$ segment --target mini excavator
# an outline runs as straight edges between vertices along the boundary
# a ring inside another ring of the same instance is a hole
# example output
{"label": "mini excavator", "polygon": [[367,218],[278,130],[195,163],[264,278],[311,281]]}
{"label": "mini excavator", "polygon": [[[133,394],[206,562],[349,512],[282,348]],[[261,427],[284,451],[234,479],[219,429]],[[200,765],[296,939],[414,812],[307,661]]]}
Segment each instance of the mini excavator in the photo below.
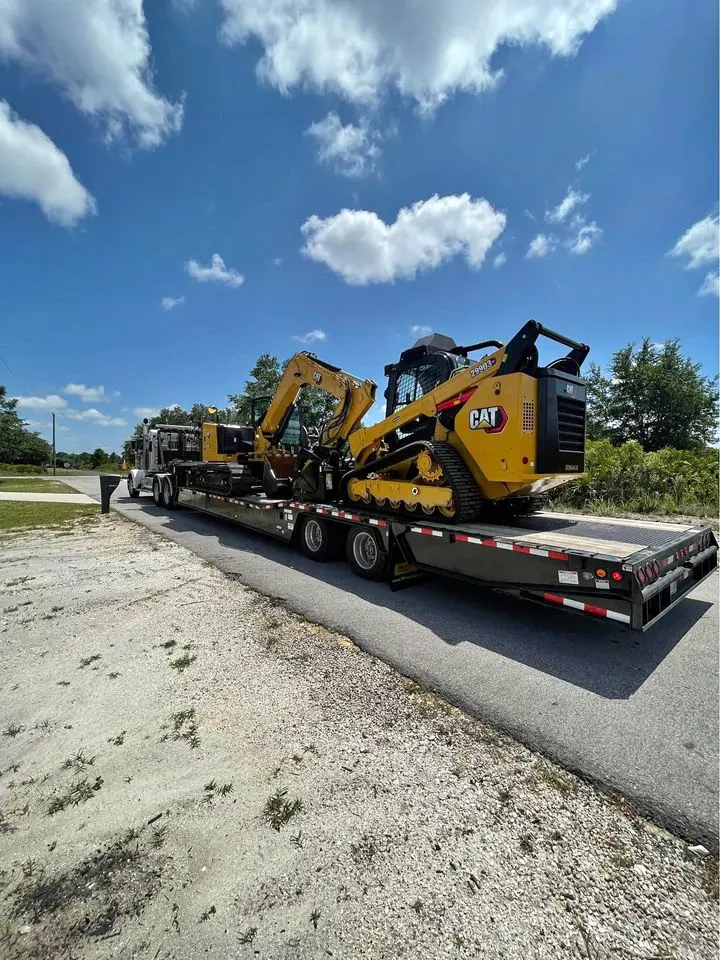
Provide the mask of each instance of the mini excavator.
{"label": "mini excavator", "polygon": [[[379,508],[468,522],[489,508],[503,514],[532,512],[543,504],[549,491],[584,472],[586,388],[579,372],[590,348],[532,321],[527,322],[507,344],[492,339],[464,347],[439,333],[424,337],[402,353],[398,362],[387,366],[386,419],[364,428],[360,422],[374,402],[376,386],[371,380],[362,381],[304,352],[293,356],[272,399],[251,427],[203,424],[203,461],[228,461],[224,490],[234,494],[260,488],[269,496],[320,502],[355,502]],[[287,440],[301,389],[312,386],[337,397],[339,403],[314,439],[300,428],[294,443]],[[540,335],[566,346],[570,352],[545,366],[539,364],[537,342]],[[468,355],[485,350],[477,362]]]}

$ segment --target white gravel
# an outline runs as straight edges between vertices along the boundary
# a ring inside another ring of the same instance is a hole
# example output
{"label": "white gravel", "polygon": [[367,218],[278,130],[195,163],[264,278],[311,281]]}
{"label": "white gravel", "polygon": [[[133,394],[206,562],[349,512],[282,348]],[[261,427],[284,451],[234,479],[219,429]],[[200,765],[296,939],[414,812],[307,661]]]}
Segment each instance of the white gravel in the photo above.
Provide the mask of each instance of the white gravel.
{"label": "white gravel", "polygon": [[[492,958],[713,958],[717,956],[717,861],[639,818],[632,810],[484,725],[470,720],[339,636],[304,621],[199,560],[184,549],[112,515],[88,524],[0,539],[0,771],[0,958],[169,958]],[[274,830],[262,813],[273,794],[280,804],[301,801],[288,823]]]}

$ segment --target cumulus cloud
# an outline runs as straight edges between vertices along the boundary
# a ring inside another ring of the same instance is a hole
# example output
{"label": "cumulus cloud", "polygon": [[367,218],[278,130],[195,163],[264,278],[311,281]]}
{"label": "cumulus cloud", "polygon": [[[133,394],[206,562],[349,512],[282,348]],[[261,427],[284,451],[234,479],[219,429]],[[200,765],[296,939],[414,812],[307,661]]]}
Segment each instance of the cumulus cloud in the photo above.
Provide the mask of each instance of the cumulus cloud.
{"label": "cumulus cloud", "polygon": [[68,406],[67,402],[62,396],[50,394],[43,397],[35,396],[20,396],[13,398],[18,401],[18,407],[26,409],[37,410],[45,410],[50,411],[62,409]]}
{"label": "cumulus cloud", "polygon": [[184,304],[185,300],[185,296],[181,296],[177,298],[169,297],[162,297],[161,304],[162,308],[169,311],[180,305]]}
{"label": "cumulus cloud", "polygon": [[127,131],[141,147],[155,147],[182,125],[182,103],[171,103],[154,90],[151,63],[151,48],[141,0],[4,0],[0,5],[0,57],[30,68],[40,76],[56,82],[80,111],[103,122],[110,139]]}
{"label": "cumulus cloud", "polygon": [[324,342],[327,338],[326,333],[321,329],[314,329],[301,335],[295,335],[291,338],[293,339],[307,345],[318,342]]}
{"label": "cumulus cloud", "polygon": [[591,155],[592,154],[588,154],[578,160],[575,164],[575,168],[578,172],[582,170],[585,165],[590,161]]}
{"label": "cumulus cloud", "polygon": [[[76,177],[66,156],[40,128],[19,118],[5,101],[0,100],[0,194],[36,202],[48,219],[68,228],[84,217],[96,212],[95,200]],[[2,14],[0,5],[0,38]]]}
{"label": "cumulus cloud", "polygon": [[150,419],[159,415],[160,408],[148,407],[136,407],[132,410],[137,417]]}
{"label": "cumulus cloud", "polygon": [[432,334],[432,328],[428,325],[422,325],[416,324],[409,327],[409,329],[411,334],[420,337],[426,336]]}
{"label": "cumulus cloud", "polygon": [[283,258],[279,257],[275,257],[277,258],[274,258],[273,263],[275,266],[281,266],[283,262]]}
{"label": "cumulus cloud", "polygon": [[98,426],[108,427],[113,426],[126,426],[127,422],[125,419],[108,415],[95,408],[89,408],[81,411],[68,408],[62,412],[62,416],[76,421],[90,422]]}
{"label": "cumulus cloud", "polygon": [[95,387],[90,387],[83,384],[79,384],[69,383],[63,390],[64,394],[77,396],[84,402],[101,402],[108,401],[117,397],[120,395],[118,391],[110,391],[106,393],[104,385],[99,385]]}
{"label": "cumulus cloud", "polygon": [[235,270],[227,267],[219,254],[215,253],[211,258],[210,266],[204,266],[194,259],[189,261],[185,265],[186,270],[189,275],[200,282],[212,282],[233,287],[240,287],[244,282],[244,277]]}
{"label": "cumulus cloud", "polygon": [[297,86],[338,94],[350,102],[371,103],[391,88],[416,101],[421,109],[432,110],[457,91],[476,93],[494,85],[502,74],[491,66],[493,56],[501,45],[544,45],[553,55],[574,55],[585,35],[616,8],[616,0],[529,0],[521,4],[498,0],[444,0],[393,0],[392,4],[360,0],[220,0],[226,14],[222,34],[227,43],[259,42],[264,51],[257,68],[259,77],[284,93]]}
{"label": "cumulus cloud", "polygon": [[507,256],[503,251],[494,257],[493,265],[496,269],[502,266],[507,262]]}
{"label": "cumulus cloud", "polygon": [[703,282],[698,291],[698,296],[705,296],[709,295],[720,296],[720,277],[718,272],[710,272],[706,274]]}
{"label": "cumulus cloud", "polygon": [[553,252],[557,244],[557,238],[551,235],[547,235],[540,233],[535,236],[530,243],[525,257],[531,259],[536,258],[542,258]]}
{"label": "cumulus cloud", "polygon": [[433,270],[454,256],[462,256],[472,269],[479,268],[492,245],[505,228],[506,216],[496,210],[484,199],[473,199],[468,194],[440,197],[436,195],[400,210],[395,221],[387,224],[373,211],[343,209],[339,214],[323,219],[313,214],[301,228],[307,242],[301,251],[311,259],[324,263],[349,284],[360,284],[391,282],[397,279],[413,279],[419,271]]}
{"label": "cumulus cloud", "polygon": [[590,196],[589,194],[583,194],[570,187],[566,195],[555,208],[546,212],[545,217],[548,222],[553,223],[558,223],[564,221],[577,207],[586,203]]}
{"label": "cumulus cloud", "polygon": [[350,123],[343,125],[336,113],[330,112],[324,119],[311,125],[306,132],[315,139],[318,145],[318,159],[339,173],[352,178],[357,178],[370,174],[375,168],[375,164],[381,152],[376,142],[377,136],[364,119],[357,125]]}
{"label": "cumulus cloud", "polygon": [[710,215],[690,226],[668,253],[672,256],[686,259],[686,268],[691,269],[717,262],[718,258],[719,234],[719,220],[718,215],[712,216]]}
{"label": "cumulus cloud", "polygon": [[575,222],[576,234],[568,241],[567,247],[571,254],[580,255],[587,253],[601,239],[603,232],[596,222],[586,223],[580,219]]}

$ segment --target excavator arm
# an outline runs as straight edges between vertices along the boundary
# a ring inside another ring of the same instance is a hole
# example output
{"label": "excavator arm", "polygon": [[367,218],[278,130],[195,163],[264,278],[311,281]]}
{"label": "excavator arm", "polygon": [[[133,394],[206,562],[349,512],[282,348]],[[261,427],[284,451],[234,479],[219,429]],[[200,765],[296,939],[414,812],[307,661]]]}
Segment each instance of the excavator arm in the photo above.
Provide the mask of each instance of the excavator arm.
{"label": "excavator arm", "polygon": [[324,446],[336,445],[339,441],[344,442],[373,404],[375,398],[376,384],[370,380],[360,380],[336,367],[320,360],[311,353],[302,351],[294,355],[288,364],[262,420],[256,429],[255,442],[255,456],[261,457],[278,444],[289,418],[292,414],[300,391],[307,386],[327,392],[338,400],[336,408],[323,426],[319,443]]}

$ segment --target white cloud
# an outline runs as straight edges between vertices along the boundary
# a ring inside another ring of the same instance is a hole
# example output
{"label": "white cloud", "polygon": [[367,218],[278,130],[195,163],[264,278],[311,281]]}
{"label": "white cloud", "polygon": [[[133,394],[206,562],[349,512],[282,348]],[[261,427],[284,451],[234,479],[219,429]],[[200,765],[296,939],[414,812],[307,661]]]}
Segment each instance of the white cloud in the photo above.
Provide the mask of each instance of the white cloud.
{"label": "white cloud", "polygon": [[416,324],[409,327],[410,333],[418,337],[421,337],[429,335],[432,333],[432,328],[428,325],[420,325]]}
{"label": "white cloud", "polygon": [[343,125],[336,113],[330,111],[324,119],[311,125],[306,132],[317,140],[319,160],[347,177],[361,177],[370,173],[375,169],[375,163],[381,152],[376,143],[377,135],[370,129],[366,120],[362,119],[358,126],[351,123]]}
{"label": "white cloud", "polygon": [[557,223],[564,221],[575,208],[586,203],[590,195],[577,192],[570,186],[566,195],[554,209],[550,211],[546,211],[545,218],[548,222]]}
{"label": "white cloud", "polygon": [[211,256],[211,262],[210,266],[204,266],[194,259],[186,262],[185,267],[188,274],[193,278],[201,282],[213,282],[233,287],[240,287],[244,282],[244,277],[235,270],[227,267],[221,257],[216,253]]}
{"label": "white cloud", "polygon": [[45,397],[31,396],[21,396],[15,397],[20,408],[36,410],[45,410],[50,411],[62,409],[67,407],[67,401],[62,397],[58,395],[46,395]]}
{"label": "white cloud", "polygon": [[277,258],[274,258],[273,263],[275,266],[281,266],[283,262],[283,258],[279,257],[275,257]]}
{"label": "white cloud", "polygon": [[120,395],[118,391],[110,391],[106,394],[105,387],[101,385],[94,387],[85,386],[84,384],[78,384],[70,383],[62,390],[65,394],[78,396],[84,402],[104,402],[116,398]]}
{"label": "white cloud", "polygon": [[301,228],[307,242],[301,250],[305,255],[326,265],[350,284],[391,282],[398,278],[413,279],[418,272],[434,269],[454,256],[462,255],[471,269],[479,268],[492,244],[504,230],[506,219],[504,214],[495,210],[485,199],[473,199],[467,194],[456,196],[435,196],[401,209],[393,223],[387,224],[373,211],[343,209],[339,214],[323,219],[313,214]]}
{"label": "white cloud", "polygon": [[476,93],[494,85],[503,74],[493,69],[491,59],[500,46],[538,44],[546,46],[552,54],[568,56],[576,52],[584,36],[593,30],[599,21],[615,9],[615,0],[527,0],[521,4],[498,0],[444,0],[394,0],[390,3],[344,0],[221,0],[225,13],[223,36],[228,43],[245,43],[255,38],[265,48],[257,69],[259,77],[284,93],[298,85],[322,92],[335,92],[349,101],[371,103],[391,88],[416,101],[422,109],[431,110],[457,91]]}
{"label": "white cloud", "polygon": [[[0,195],[37,202],[48,219],[67,227],[74,225],[80,219],[97,211],[94,199],[74,175],[67,157],[40,128],[19,118],[5,101],[0,100]],[[0,29],[2,22],[2,8],[0,4]]]}
{"label": "white cloud", "polygon": [[496,269],[502,266],[507,262],[507,256],[503,251],[494,258],[493,265]]}
{"label": "white cloud", "polygon": [[534,237],[530,244],[526,253],[526,258],[532,259],[535,258],[541,258],[546,256],[553,252],[557,244],[557,239],[553,236],[540,233]]}
{"label": "white cloud", "polygon": [[720,228],[718,215],[713,216],[709,215],[691,226],[679,239],[669,252],[671,256],[687,258],[686,269],[696,268],[709,263],[716,263],[718,258],[719,232]]}
{"label": "white cloud", "polygon": [[720,297],[720,277],[717,271],[707,273],[703,282],[698,291],[698,295],[701,296],[712,295]]}
{"label": "white cloud", "polygon": [[317,342],[322,342],[326,341],[327,337],[326,333],[321,329],[315,329],[303,334],[294,336],[291,338],[307,345]]}
{"label": "white cloud", "polygon": [[160,408],[143,407],[136,407],[132,410],[136,416],[142,418],[146,418],[150,419],[159,415]]}
{"label": "white cloud", "polygon": [[181,296],[177,298],[169,297],[162,297],[161,304],[162,308],[169,311],[180,305],[184,304],[185,300],[185,296]]}
{"label": "white cloud", "polygon": [[594,245],[600,241],[603,231],[594,221],[588,225],[581,220],[577,220],[574,225],[578,229],[573,239],[568,240],[567,247],[571,254],[580,255],[587,253]]}
{"label": "white cloud", "polygon": [[591,158],[591,154],[588,154],[578,160],[575,164],[575,168],[578,172],[583,169],[583,167],[587,165]]}
{"label": "white cloud", "polygon": [[72,409],[67,409],[63,411],[62,416],[72,420],[90,422],[98,426],[108,427],[113,426],[127,426],[127,421],[122,418],[109,416],[100,411],[95,408],[91,408],[80,411]]}
{"label": "white cloud", "polygon": [[141,147],[155,147],[182,125],[183,104],[172,104],[153,89],[150,42],[141,0],[3,0],[0,4],[0,57],[14,61],[57,83],[80,111],[105,123],[108,137],[114,138],[126,130],[134,135]]}

